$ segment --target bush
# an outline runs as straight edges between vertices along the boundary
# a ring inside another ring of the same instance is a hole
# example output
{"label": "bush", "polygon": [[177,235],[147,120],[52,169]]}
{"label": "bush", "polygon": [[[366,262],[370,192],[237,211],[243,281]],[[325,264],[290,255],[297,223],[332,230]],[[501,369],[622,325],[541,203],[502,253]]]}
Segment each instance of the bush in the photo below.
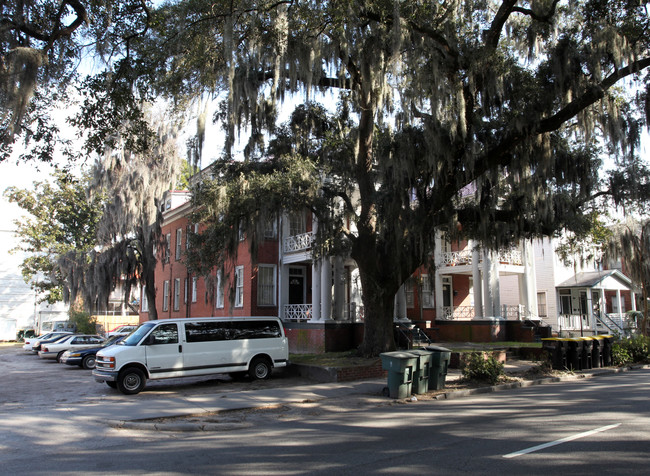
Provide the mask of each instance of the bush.
{"label": "bush", "polygon": [[470,352],[467,356],[462,369],[463,377],[467,379],[487,382],[493,385],[497,384],[504,373],[504,364],[491,355],[487,356],[481,352]]}
{"label": "bush", "polygon": [[96,334],[96,321],[88,312],[76,310],[71,308],[69,312],[69,320],[76,325],[76,332],[84,334]]}
{"label": "bush", "polygon": [[614,343],[612,347],[612,357],[614,365],[623,365],[633,363],[644,362],[650,360],[650,338],[641,335],[637,335],[627,339],[623,339]]}

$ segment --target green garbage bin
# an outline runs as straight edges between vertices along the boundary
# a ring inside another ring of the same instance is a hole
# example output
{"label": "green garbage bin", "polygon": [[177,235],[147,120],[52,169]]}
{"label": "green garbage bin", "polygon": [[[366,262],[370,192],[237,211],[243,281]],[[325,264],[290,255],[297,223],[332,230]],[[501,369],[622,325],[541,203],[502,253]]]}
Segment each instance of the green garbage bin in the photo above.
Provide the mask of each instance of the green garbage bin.
{"label": "green garbage bin", "polygon": [[596,336],[592,336],[593,345],[592,352],[592,368],[599,368],[603,367],[603,358],[604,338],[598,335]]}
{"label": "green garbage bin", "polygon": [[592,359],[593,345],[593,339],[589,336],[578,338],[582,341],[581,362],[581,369],[584,370],[592,369],[593,367]]}
{"label": "green garbage bin", "polygon": [[432,356],[432,352],[421,349],[412,349],[407,352],[414,355],[418,358],[418,364],[414,373],[412,384],[412,394],[423,394],[428,391]]}
{"label": "green garbage bin", "polygon": [[566,355],[568,346],[565,340],[558,338],[542,338],[542,348],[549,353],[551,360],[553,369],[560,370],[565,370],[567,367],[567,359]]}
{"label": "green garbage bin", "polygon": [[602,335],[604,340],[603,353],[603,366],[607,367],[613,365],[612,352],[612,346],[615,338],[611,335]]}
{"label": "green garbage bin", "polygon": [[411,393],[413,377],[414,372],[418,364],[418,357],[408,352],[394,351],[396,352],[388,352],[380,354],[383,370],[387,370],[388,391],[389,397],[397,399],[410,397]]}
{"label": "green garbage bin", "polygon": [[428,390],[440,390],[444,388],[448,368],[451,357],[451,351],[446,348],[438,346],[428,346],[423,349],[432,352]]}

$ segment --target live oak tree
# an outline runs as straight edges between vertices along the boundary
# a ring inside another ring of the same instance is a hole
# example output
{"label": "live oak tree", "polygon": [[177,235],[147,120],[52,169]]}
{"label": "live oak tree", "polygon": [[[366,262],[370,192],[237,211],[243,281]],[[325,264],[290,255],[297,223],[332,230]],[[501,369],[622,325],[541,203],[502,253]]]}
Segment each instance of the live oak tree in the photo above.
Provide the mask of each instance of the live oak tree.
{"label": "live oak tree", "polygon": [[[435,242],[434,230],[443,229],[453,236],[476,239],[493,249],[518,240],[582,226],[582,212],[595,196],[624,193],[599,177],[599,146],[605,144],[623,162],[632,157],[649,110],[647,69],[650,64],[647,3],[626,1],[492,0],[436,2],[384,0],[353,1],[196,0],[191,2],[170,2],[148,11],[146,29],[131,38],[115,70],[85,84],[108,104],[133,96],[120,104],[137,109],[139,99],[155,93],[168,97],[179,112],[211,97],[226,97],[217,117],[226,126],[225,159],[233,159],[237,133],[247,134],[244,163],[232,163],[233,174],[220,161],[215,173],[232,181],[208,183],[197,192],[197,207],[202,208],[208,228],[200,242],[207,255],[218,256],[226,233],[254,232],[253,217],[270,207],[255,208],[255,194],[266,198],[265,203],[292,207],[309,206],[319,219],[319,252],[347,251],[359,266],[365,311],[365,336],[360,352],[371,355],[393,348],[392,300],[400,285],[418,266],[429,263]],[[327,113],[327,131],[305,122],[273,160],[268,160],[267,135],[276,133],[276,118],[284,100],[297,96],[336,101],[339,109]],[[622,86],[639,79],[637,95],[626,95]]]}
{"label": "live oak tree", "polygon": [[[632,154],[647,114],[647,88],[628,98],[618,86],[625,81],[642,78],[650,64],[647,4],[623,1],[475,1],[433,2],[378,0],[374,1],[205,1],[171,3],[158,9],[158,25],[143,44],[142,62],[157,74],[156,86],[183,101],[210,93],[227,95],[220,112],[228,133],[225,151],[228,159],[238,131],[246,131],[249,137],[244,164],[232,164],[240,173],[227,175],[221,162],[216,172],[233,179],[232,189],[213,187],[213,193],[198,194],[199,205],[215,211],[210,225],[229,220],[223,197],[248,196],[250,207],[256,193],[266,196],[278,182],[271,179],[267,191],[259,173],[281,174],[300,164],[306,182],[298,188],[294,208],[302,198],[329,230],[321,236],[340,237],[360,269],[366,323],[362,354],[375,354],[393,348],[392,303],[399,286],[419,266],[431,260],[435,229],[445,229],[454,236],[479,239],[485,246],[494,247],[580,225],[583,208],[595,195],[618,192],[599,180],[599,139],[617,148],[623,161]],[[300,94],[313,98],[339,93],[340,110],[331,121],[351,121],[339,144],[328,136],[322,152],[333,149],[338,152],[317,157],[302,154],[298,148],[265,164],[265,131],[273,132],[281,100]],[[216,225],[204,236],[203,245],[222,243],[223,226]],[[245,228],[250,220],[233,208],[233,223]],[[321,208],[308,203],[319,196],[337,206]],[[157,52],[145,48],[158,44]]]}
{"label": "live oak tree", "polygon": [[147,139],[149,143],[145,150],[133,151],[126,145],[127,141],[117,134],[114,147],[108,148],[103,156],[93,166],[89,192],[102,191],[106,197],[95,235],[95,248],[88,252],[70,251],[59,260],[59,265],[66,270],[67,279],[66,284],[73,302],[77,296],[82,296],[85,303],[107,303],[110,294],[119,283],[123,288],[125,300],[129,298],[133,286],[142,285],[149,304],[149,319],[157,320],[155,274],[157,259],[155,250],[163,247],[163,238],[161,232],[162,216],[161,205],[164,192],[173,187],[180,176],[181,161],[177,153],[177,131],[173,123],[169,123],[150,114],[150,128],[156,132]]}
{"label": "live oak tree", "polygon": [[103,205],[103,194],[96,194],[92,199],[87,196],[88,186],[91,180],[87,174],[78,179],[65,170],[56,170],[52,182],[35,183],[33,189],[20,189],[12,187],[5,191],[5,196],[26,212],[24,217],[16,220],[16,232],[21,242],[17,249],[28,254],[21,265],[22,274],[26,282],[30,282],[42,300],[51,304],[63,300],[65,292],[65,283],[69,276],[59,265],[60,258],[73,250],[82,256],[92,250],[96,243],[95,236]]}
{"label": "live oak tree", "polygon": [[[53,117],[56,110],[69,112],[75,96],[70,89],[84,75],[103,69],[102,65],[109,65],[115,71],[104,81],[118,85],[126,74],[120,71],[120,61],[129,55],[130,45],[134,38],[145,33],[148,27],[151,1],[141,0],[7,0],[0,3],[0,161],[8,159],[14,150],[24,159],[50,162],[58,149],[70,160],[79,158],[79,150],[62,134],[61,113]],[[105,128],[123,116],[115,113]],[[127,96],[113,95],[117,104]],[[130,108],[133,114],[138,109]]]}

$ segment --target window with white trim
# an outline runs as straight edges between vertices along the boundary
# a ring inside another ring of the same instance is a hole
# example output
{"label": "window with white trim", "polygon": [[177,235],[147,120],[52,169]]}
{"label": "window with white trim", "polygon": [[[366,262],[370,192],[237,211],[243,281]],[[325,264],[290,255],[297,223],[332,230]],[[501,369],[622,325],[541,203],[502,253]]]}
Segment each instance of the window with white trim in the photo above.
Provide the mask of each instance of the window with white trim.
{"label": "window with white trim", "polygon": [[168,233],[165,236],[165,249],[164,262],[167,263],[170,261],[171,247],[171,235],[172,234]]}
{"label": "window with white trim", "polygon": [[216,276],[216,308],[224,308],[225,299],[225,295],[224,288],[225,290],[224,282],[223,269],[218,269]]}
{"label": "window with white trim", "polygon": [[276,216],[274,213],[272,216],[264,219],[264,229],[263,234],[265,239],[273,239],[277,238],[277,221]]}
{"label": "window with white trim", "polygon": [[142,312],[147,312],[149,311],[148,300],[146,292],[146,285],[142,287],[141,309]]}
{"label": "window with white trim", "polygon": [[411,277],[405,281],[404,286],[405,295],[407,308],[414,308],[414,288],[415,278]]}
{"label": "window with white trim", "polygon": [[168,311],[169,307],[169,282],[167,279],[163,284],[163,305],[162,307],[163,311]]}
{"label": "window with white trim", "polygon": [[174,289],[173,306],[173,310],[177,312],[180,308],[180,278],[175,278],[174,281]]}
{"label": "window with white trim", "polygon": [[276,306],[276,265],[261,264],[258,266],[257,287],[257,306]]}
{"label": "window with white trim", "polygon": [[192,277],[192,303],[198,302],[197,301],[197,288],[198,278],[196,277]]}
{"label": "window with white trim", "polygon": [[175,258],[177,261],[181,259],[182,243],[182,229],[178,228],[176,231],[175,255]]}
{"label": "window with white trim", "polygon": [[295,236],[303,234],[306,232],[305,213],[303,212],[299,212],[295,213],[291,213],[289,217],[289,236]]}
{"label": "window with white trim", "polygon": [[234,302],[235,307],[243,307],[244,293],[244,270],[243,266],[237,266],[235,269],[235,304]]}
{"label": "window with white trim", "polygon": [[434,308],[434,302],[433,289],[431,285],[431,281],[428,275],[422,275],[422,289],[421,293],[422,305],[423,308]]}
{"label": "window with white trim", "polygon": [[538,316],[543,317],[547,317],[547,298],[545,290],[544,292],[539,292],[538,291],[537,296]]}

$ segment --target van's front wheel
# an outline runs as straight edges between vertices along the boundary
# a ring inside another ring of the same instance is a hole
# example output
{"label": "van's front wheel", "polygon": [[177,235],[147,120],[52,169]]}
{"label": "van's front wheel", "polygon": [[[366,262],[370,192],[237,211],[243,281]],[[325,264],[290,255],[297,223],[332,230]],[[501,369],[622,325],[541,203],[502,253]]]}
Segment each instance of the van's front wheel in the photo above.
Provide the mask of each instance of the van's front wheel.
{"label": "van's front wheel", "polygon": [[117,388],[123,393],[128,395],[137,394],[144,389],[146,382],[146,378],[144,374],[140,369],[132,367],[124,370],[119,374],[117,381]]}
{"label": "van's front wheel", "polygon": [[249,375],[251,379],[256,380],[269,379],[271,375],[272,369],[271,363],[267,359],[260,357],[256,357],[251,363],[249,367]]}

